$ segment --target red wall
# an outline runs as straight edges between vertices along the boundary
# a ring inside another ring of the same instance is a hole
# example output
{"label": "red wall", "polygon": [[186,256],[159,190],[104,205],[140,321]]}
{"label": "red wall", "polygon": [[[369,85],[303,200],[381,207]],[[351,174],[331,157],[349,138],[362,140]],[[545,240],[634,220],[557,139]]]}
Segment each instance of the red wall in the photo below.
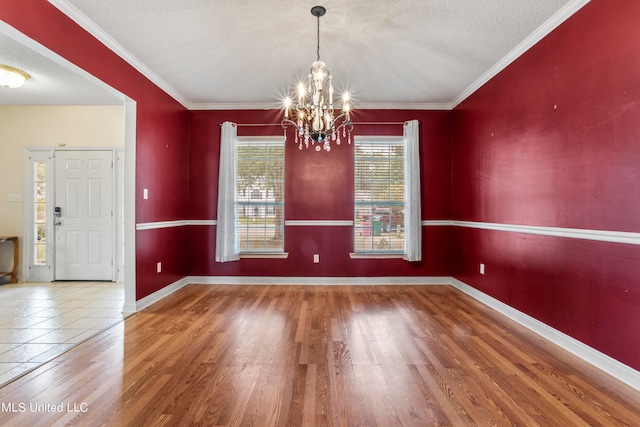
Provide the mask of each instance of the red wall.
{"label": "red wall", "polygon": [[[640,198],[637,191],[640,180],[639,108],[640,92],[640,2],[633,0],[594,0],[450,113],[409,111],[359,111],[355,121],[401,121],[417,118],[421,123],[423,219],[449,219],[640,232]],[[187,275],[362,276],[412,275],[452,275],[635,368],[640,369],[640,252],[637,246],[463,228],[423,227],[424,262],[412,263],[396,260],[350,260],[351,236],[349,227],[286,227],[286,250],[291,254],[287,260],[249,260],[217,265],[214,260],[215,226],[192,226],[137,232],[137,300],[144,297]],[[220,123],[226,119],[240,123],[279,123],[279,111],[188,112],[129,65],[44,0],[3,0],[0,4],[1,19],[137,101],[136,223],[187,219],[215,219]],[[351,219],[352,147],[345,145],[329,153],[299,152],[290,140],[286,152],[286,219]],[[356,132],[387,133],[387,128],[357,127]],[[281,133],[279,127],[253,128],[252,132]],[[480,261],[487,265],[487,275],[477,274]],[[321,264],[312,264],[312,253],[320,253]],[[142,188],[149,188],[150,200],[142,200]],[[157,261],[163,261],[163,273],[154,272]]]}
{"label": "red wall", "polygon": [[[640,2],[633,0],[610,1],[593,0],[454,110],[452,217],[460,220],[635,232],[640,232],[640,119],[640,25]],[[457,229],[455,277],[522,311],[635,368],[640,370],[640,247],[631,245],[483,230]],[[486,275],[479,275],[480,262],[486,263]]]}
{"label": "red wall", "polygon": [[[136,145],[137,149],[136,170],[136,192],[137,196],[136,223],[180,219],[187,217],[188,177],[185,172],[188,168],[188,113],[185,109],[105,46],[91,36],[45,0],[1,0],[0,5],[0,19],[136,101],[137,105]],[[137,290],[137,299],[147,296],[186,275],[186,259],[184,255],[185,230],[168,233],[164,230],[137,231]],[[149,188],[150,200],[142,200],[142,188]],[[163,273],[156,274],[156,261],[163,261]]]}
{"label": "red wall", "polygon": [[[450,259],[450,227],[423,227],[423,262],[410,263],[400,260],[351,260],[348,253],[353,252],[352,228],[340,226],[291,226],[285,228],[285,251],[289,252],[289,259],[243,259],[237,262],[215,263],[215,226],[191,226],[190,231],[190,275],[338,276],[448,275]],[[285,151],[285,220],[353,220],[353,146],[344,142],[329,152],[298,149],[291,132]],[[191,113],[190,134],[190,218],[194,220],[210,220],[216,218],[220,128],[221,122],[280,124],[282,111],[203,111]],[[421,128],[422,182],[422,219],[448,219],[450,215],[450,112],[398,111],[373,111],[365,110],[354,113],[353,122],[402,122],[412,119],[419,119]],[[353,134],[402,135],[402,125],[355,125]],[[238,135],[283,135],[280,125],[261,127],[238,127]],[[320,264],[314,264],[312,256],[316,253],[320,255]]]}

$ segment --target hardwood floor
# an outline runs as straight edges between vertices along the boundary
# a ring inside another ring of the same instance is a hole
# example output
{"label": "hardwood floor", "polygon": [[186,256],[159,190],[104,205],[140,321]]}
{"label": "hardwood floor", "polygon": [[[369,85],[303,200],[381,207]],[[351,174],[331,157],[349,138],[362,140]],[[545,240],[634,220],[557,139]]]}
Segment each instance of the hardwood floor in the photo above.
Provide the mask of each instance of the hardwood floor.
{"label": "hardwood floor", "polygon": [[640,394],[449,286],[236,286],[190,285],[0,389],[0,424],[15,426],[65,425],[106,426],[198,425],[209,426],[253,425],[260,426],[428,426],[509,425],[532,426],[640,426]]}

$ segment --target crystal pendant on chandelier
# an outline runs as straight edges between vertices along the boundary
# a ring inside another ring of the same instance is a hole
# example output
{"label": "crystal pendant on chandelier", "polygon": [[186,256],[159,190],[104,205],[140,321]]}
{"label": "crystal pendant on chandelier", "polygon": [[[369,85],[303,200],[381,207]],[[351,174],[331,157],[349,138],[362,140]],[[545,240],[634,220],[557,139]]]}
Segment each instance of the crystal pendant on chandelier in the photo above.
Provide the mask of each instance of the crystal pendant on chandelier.
{"label": "crystal pendant on chandelier", "polygon": [[[310,145],[315,146],[316,151],[324,150],[331,151],[330,141],[335,142],[338,146],[341,142],[340,133],[350,141],[351,124],[350,119],[350,101],[348,93],[344,93],[342,101],[342,113],[334,118],[334,92],[331,75],[324,62],[320,60],[319,47],[319,19],[327,12],[323,6],[314,6],[311,10],[312,15],[317,17],[317,59],[312,65],[308,78],[307,84],[300,82],[298,86],[297,102],[293,107],[291,98],[287,97],[285,101],[285,116],[281,123],[285,131],[290,127],[294,127],[296,131],[295,136],[295,141],[301,149]],[[290,117],[291,108],[295,108],[295,117]]]}

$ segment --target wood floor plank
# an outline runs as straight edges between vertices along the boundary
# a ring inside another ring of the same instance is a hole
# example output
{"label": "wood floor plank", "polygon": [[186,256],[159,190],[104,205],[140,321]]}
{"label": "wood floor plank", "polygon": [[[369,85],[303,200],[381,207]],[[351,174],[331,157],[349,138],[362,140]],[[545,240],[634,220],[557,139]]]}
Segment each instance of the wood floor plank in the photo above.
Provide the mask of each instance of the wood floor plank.
{"label": "wood floor plank", "polygon": [[[113,426],[392,426],[580,426],[640,426],[640,393],[601,372],[449,286],[252,286],[190,285],[0,389],[0,426],[68,425]],[[29,409],[46,403],[63,407],[63,411]]]}

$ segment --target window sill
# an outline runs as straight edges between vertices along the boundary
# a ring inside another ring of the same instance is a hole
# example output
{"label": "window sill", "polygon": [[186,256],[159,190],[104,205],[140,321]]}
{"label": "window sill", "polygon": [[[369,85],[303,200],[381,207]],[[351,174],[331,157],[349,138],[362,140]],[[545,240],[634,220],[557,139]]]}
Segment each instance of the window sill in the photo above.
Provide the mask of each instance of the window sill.
{"label": "window sill", "polygon": [[404,255],[405,254],[399,253],[350,253],[349,255],[351,259],[403,259]]}
{"label": "window sill", "polygon": [[289,254],[286,252],[252,252],[250,253],[241,253],[240,256],[241,259],[287,259]]}

